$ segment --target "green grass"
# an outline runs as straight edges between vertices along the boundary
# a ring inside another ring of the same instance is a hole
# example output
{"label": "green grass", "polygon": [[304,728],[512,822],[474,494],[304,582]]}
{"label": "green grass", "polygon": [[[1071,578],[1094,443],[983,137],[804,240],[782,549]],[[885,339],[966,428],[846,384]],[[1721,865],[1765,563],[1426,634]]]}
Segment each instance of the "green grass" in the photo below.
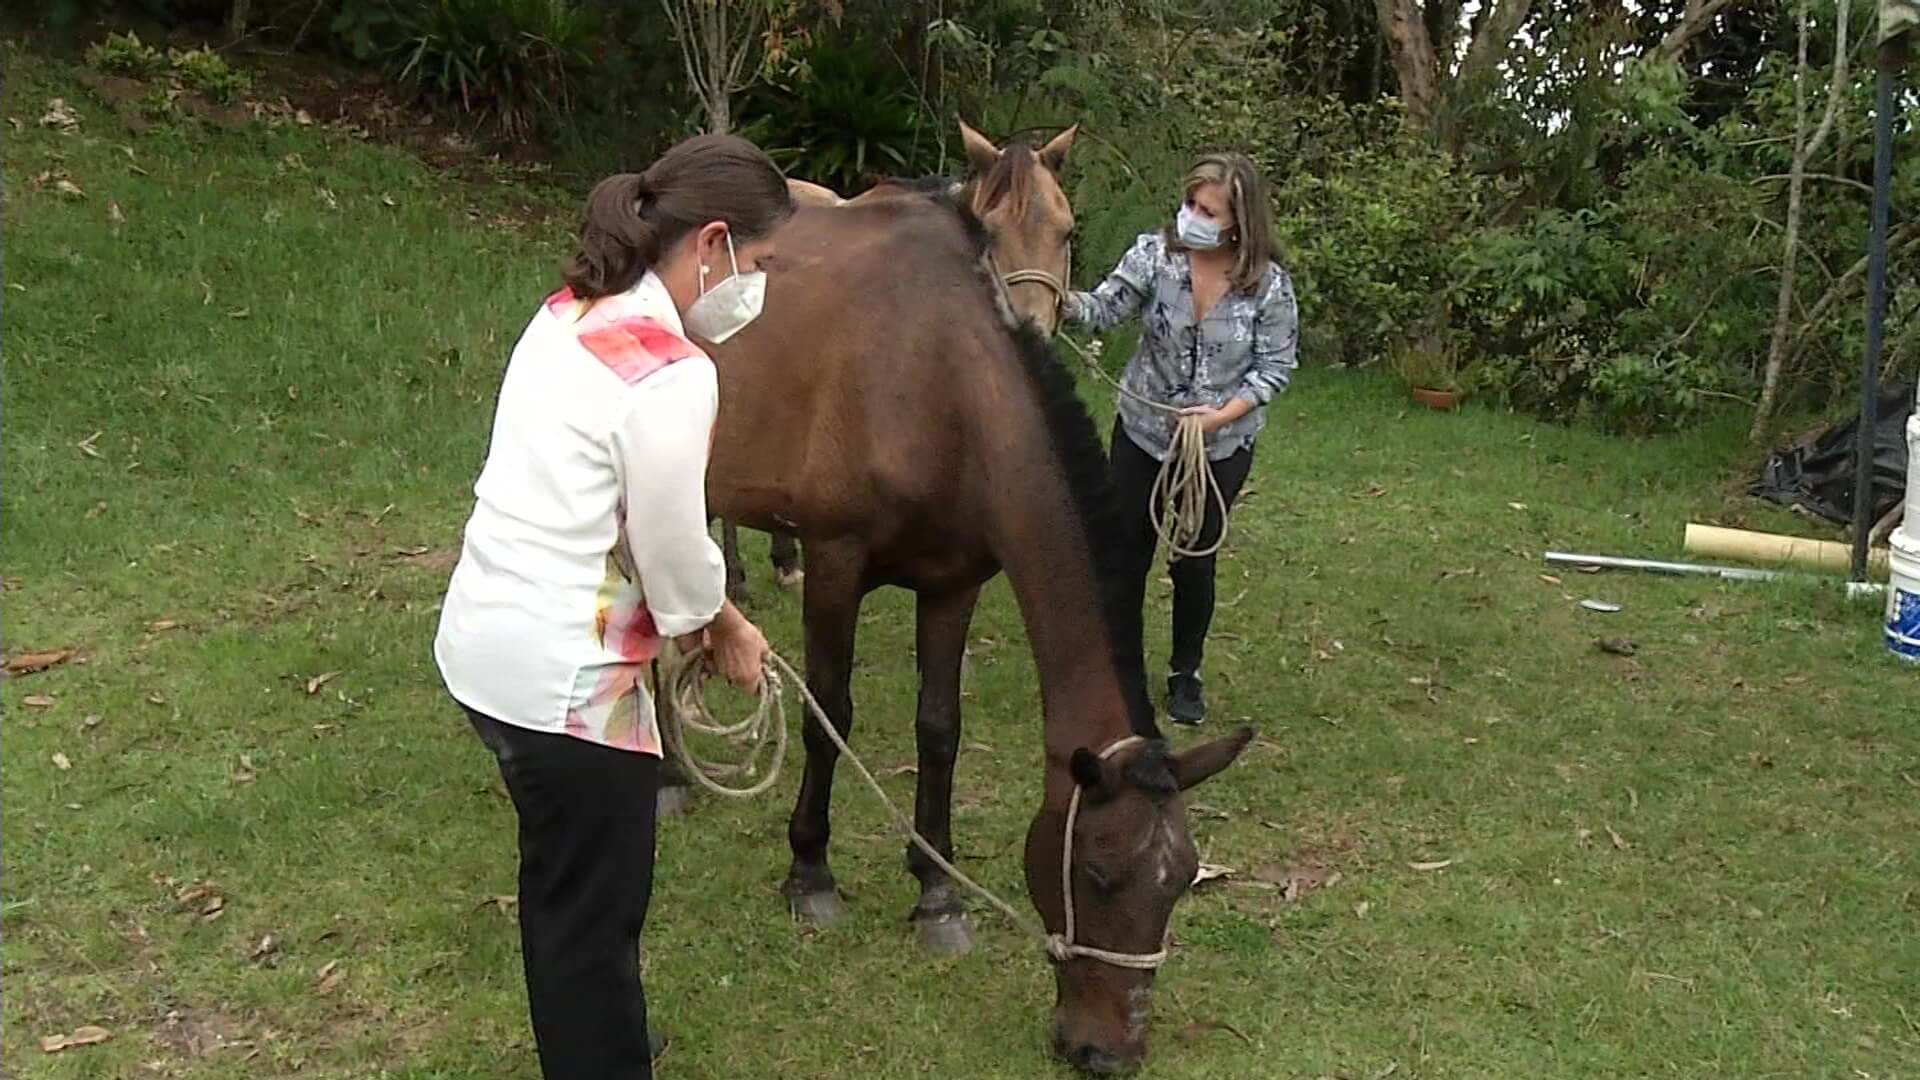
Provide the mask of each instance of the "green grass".
{"label": "green grass", "polygon": [[[5,603],[9,651],[77,646],[82,661],[5,685],[4,1060],[13,1077],[534,1076],[512,920],[482,901],[513,890],[512,815],[489,759],[442,695],[428,655],[435,607],[486,440],[495,383],[511,341],[552,279],[560,237],[502,225],[492,196],[452,186],[404,157],[310,128],[124,136],[65,68],[8,48],[6,265]],[[1343,876],[1296,902],[1247,882],[1209,886],[1176,915],[1177,956],[1161,978],[1150,1075],[1161,1077],[1920,1076],[1920,899],[1915,892],[1920,760],[1912,671],[1885,657],[1873,612],[1830,589],[1540,573],[1545,548],[1673,556],[1686,518],[1734,511],[1788,529],[1792,521],[1724,495],[1743,463],[1737,419],[1687,436],[1634,443],[1475,409],[1449,416],[1409,410],[1398,387],[1367,374],[1309,370],[1275,409],[1225,564],[1210,676],[1218,714],[1251,719],[1263,735],[1238,766],[1197,794],[1202,854],[1243,874],[1314,863]],[[677,1037],[663,1077],[1043,1076],[1051,976],[1039,950],[990,919],[974,955],[934,962],[914,953],[899,843],[857,784],[842,784],[835,861],[856,915],[827,933],[797,934],[776,898],[795,771],[761,802],[703,805],[664,830],[648,952],[655,1012]],[[955,825],[964,865],[1019,901],[1019,844],[1037,793],[1037,702],[1023,635],[1004,583],[994,584],[978,616]],[[909,600],[881,594],[862,625],[856,744],[879,769],[911,761]],[[791,656],[799,643],[795,600],[772,594],[758,538],[748,546],[769,635]],[[45,1055],[38,1040],[91,1023],[115,1033],[108,1043]],[[212,920],[175,902],[179,889],[210,879],[225,902]],[[55,94],[82,114],[76,135],[35,126]],[[1165,656],[1165,587],[1152,598],[1150,651]],[[56,167],[87,193],[79,200],[33,182]],[[1637,657],[1603,655],[1598,636],[1633,637]],[[1577,607],[1589,595],[1625,605],[1608,617]]]}

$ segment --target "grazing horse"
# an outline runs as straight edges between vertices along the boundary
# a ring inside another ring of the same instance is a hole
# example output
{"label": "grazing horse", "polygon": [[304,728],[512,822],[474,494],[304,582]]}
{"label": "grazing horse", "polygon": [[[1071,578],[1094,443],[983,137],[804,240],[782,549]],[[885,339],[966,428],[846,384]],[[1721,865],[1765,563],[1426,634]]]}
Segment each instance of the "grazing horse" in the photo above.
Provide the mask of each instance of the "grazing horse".
{"label": "grazing horse", "polygon": [[[1150,990],[1174,904],[1188,890],[1198,863],[1180,793],[1231,764],[1252,737],[1247,730],[1176,753],[1158,733],[1145,678],[1140,610],[1130,607],[1107,543],[1118,514],[1094,422],[1042,332],[1052,329],[1064,279],[1072,213],[1055,179],[1073,135],[1070,130],[1037,151],[1022,144],[1001,149],[964,131],[975,174],[956,195],[893,183],[832,208],[803,205],[774,235],[764,315],[711,353],[719,372],[721,402],[708,484],[713,512],[750,528],[791,530],[805,543],[804,624],[806,681],[840,733],[852,728],[851,675],[859,608],[866,593],[889,584],[916,592],[918,672],[916,829],[949,858],[952,776],[960,738],[960,668],[972,613],[982,585],[1006,571],[1037,663],[1044,755],[1043,794],[1029,827],[1024,859],[1030,899],[1052,935],[1056,966],[1055,1051],[1077,1066],[1098,1073],[1120,1072],[1143,1060]],[[828,860],[829,808],[837,751],[814,724],[805,725],[806,766],[788,831],[793,860],[783,890],[797,916],[824,921],[845,912]],[[966,949],[972,933],[953,881],[911,846],[906,859],[921,888],[913,914],[924,947]]]}

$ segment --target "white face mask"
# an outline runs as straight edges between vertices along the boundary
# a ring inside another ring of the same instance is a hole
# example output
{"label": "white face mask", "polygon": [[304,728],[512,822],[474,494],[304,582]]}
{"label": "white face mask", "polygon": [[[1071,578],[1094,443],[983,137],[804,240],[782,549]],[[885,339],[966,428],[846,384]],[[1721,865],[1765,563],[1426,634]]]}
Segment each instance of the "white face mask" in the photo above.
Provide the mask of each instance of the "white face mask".
{"label": "white face mask", "polygon": [[740,272],[729,230],[727,241],[732,274],[709,289],[707,285],[708,269],[703,263],[700,268],[700,295],[682,316],[687,330],[697,337],[716,344],[723,343],[751,323],[762,313],[766,283],[765,271]]}
{"label": "white face mask", "polygon": [[1195,211],[1192,206],[1182,205],[1176,215],[1176,233],[1181,242],[1187,247],[1194,250],[1212,250],[1221,246],[1221,230],[1219,225],[1209,217]]}

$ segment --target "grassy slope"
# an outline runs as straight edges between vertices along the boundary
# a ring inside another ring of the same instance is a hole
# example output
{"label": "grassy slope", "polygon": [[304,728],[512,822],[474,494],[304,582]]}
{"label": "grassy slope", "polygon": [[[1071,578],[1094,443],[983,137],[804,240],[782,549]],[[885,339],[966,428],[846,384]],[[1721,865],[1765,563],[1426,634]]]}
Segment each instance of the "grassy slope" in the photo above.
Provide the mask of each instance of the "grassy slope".
{"label": "grassy slope", "polygon": [[[511,920],[480,901],[512,890],[511,815],[487,758],[440,695],[427,652],[444,564],[395,552],[455,543],[506,348],[551,278],[555,243],[494,222],[487,204],[398,156],[310,129],[124,137],[64,69],[8,49],[6,254],[5,599],[8,649],[80,645],[87,661],[5,686],[4,1060],[14,1077],[280,1075],[533,1076]],[[1154,1076],[1321,1076],[1913,1075],[1920,1070],[1920,902],[1912,891],[1920,757],[1911,672],[1885,659],[1868,612],[1826,592],[1623,577],[1539,580],[1543,547],[1674,555],[1681,521],[1722,507],[1721,483],[1740,458],[1734,428],[1636,444],[1498,415],[1407,413],[1394,387],[1364,375],[1312,372],[1275,409],[1246,509],[1237,515],[1211,669],[1220,713],[1252,717],[1265,734],[1240,767],[1196,796],[1213,811],[1194,824],[1206,858],[1241,869],[1325,864],[1344,878],[1296,903],[1247,884],[1204,891],[1177,916],[1180,954],[1161,980]],[[791,778],[775,798],[703,808],[665,830],[650,947],[656,1010],[678,1037],[665,1076],[1041,1075],[1050,977],[1039,952],[992,923],[974,956],[930,963],[912,954],[899,846],[856,786],[843,785],[836,861],[857,916],[831,933],[798,936],[777,906]],[[978,617],[956,830],[969,867],[1017,894],[1019,838],[1034,798],[1036,696],[1017,616],[999,584]],[[892,593],[874,598],[863,631],[858,745],[882,768],[910,761],[910,608]],[[38,1038],[93,1022],[117,1033],[107,1045],[43,1056]],[[178,909],[179,887],[215,881],[226,905],[211,921]],[[33,123],[55,93],[80,108],[81,133],[60,136]],[[798,649],[794,602],[761,604],[776,645]],[[36,189],[30,178],[57,166],[87,192],[83,201]],[[1632,660],[1596,651],[1600,634],[1635,638]],[[1589,594],[1625,603],[1613,617],[1579,610]],[[1164,590],[1150,645],[1164,656]]]}

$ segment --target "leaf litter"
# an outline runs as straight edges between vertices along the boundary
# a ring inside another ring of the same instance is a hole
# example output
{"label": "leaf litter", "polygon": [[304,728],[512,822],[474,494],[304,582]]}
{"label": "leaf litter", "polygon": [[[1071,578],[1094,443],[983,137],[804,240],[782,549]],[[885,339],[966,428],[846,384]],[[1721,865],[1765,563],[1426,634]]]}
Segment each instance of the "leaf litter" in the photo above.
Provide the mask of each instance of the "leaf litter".
{"label": "leaf litter", "polygon": [[68,1049],[93,1045],[105,1042],[112,1038],[112,1034],[108,1029],[95,1025],[84,1025],[77,1028],[70,1034],[59,1033],[43,1037],[40,1046],[45,1053],[57,1053]]}

